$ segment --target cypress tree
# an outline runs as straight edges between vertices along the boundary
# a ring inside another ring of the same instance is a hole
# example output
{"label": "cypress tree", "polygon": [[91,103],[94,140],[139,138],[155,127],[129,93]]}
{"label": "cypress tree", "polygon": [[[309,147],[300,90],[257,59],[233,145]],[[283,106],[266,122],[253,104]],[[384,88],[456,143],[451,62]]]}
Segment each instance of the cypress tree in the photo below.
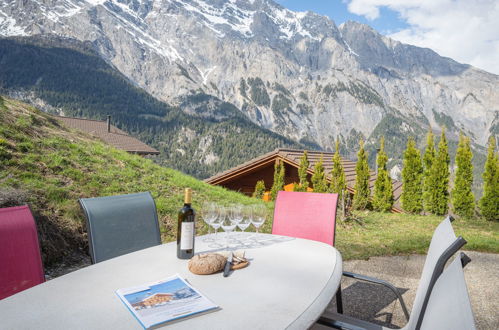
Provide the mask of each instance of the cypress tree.
{"label": "cypress tree", "polygon": [[353,208],[359,210],[363,210],[367,208],[369,204],[370,191],[369,184],[369,179],[370,177],[368,163],[367,159],[368,159],[367,153],[365,151],[364,146],[364,142],[361,138],[360,143],[360,148],[357,155],[356,172],[355,194],[353,200]]}
{"label": "cypress tree", "polygon": [[314,192],[323,193],[327,192],[328,190],[327,180],[325,176],[325,172],[323,164],[323,155],[321,155],[320,161],[316,163],[314,167],[314,172],[311,179],[313,186],[313,188]]}
{"label": "cypress tree", "polygon": [[332,160],[331,180],[330,185],[329,191],[333,193],[338,193],[338,199],[341,201],[346,188],[346,180],[344,171],[343,167],[341,163],[341,157],[339,153],[339,139],[336,142],[336,150]]}
{"label": "cypress tree", "polygon": [[457,165],[456,175],[453,189],[451,194],[452,198],[452,203],[454,211],[458,216],[469,217],[473,216],[475,205],[475,200],[472,192],[473,176],[472,153],[470,145],[470,139],[461,134],[460,134],[458,147],[455,160],[455,164]]}
{"label": "cypress tree", "polygon": [[438,146],[438,150],[433,164],[432,164],[430,176],[430,187],[433,188],[430,195],[430,200],[429,211],[434,214],[439,215],[443,215],[447,213],[449,200],[449,178],[450,174],[449,170],[450,158],[448,152],[448,147],[444,128],[442,132]]}
{"label": "cypress tree", "polygon": [[264,180],[258,180],[255,186],[255,190],[253,194],[254,199],[255,198],[262,199],[264,195],[266,189],[265,185]]}
{"label": "cypress tree", "polygon": [[422,185],[423,177],[423,168],[421,160],[421,155],[419,151],[416,147],[416,143],[411,136],[408,141],[407,146],[403,156],[403,166],[402,173],[403,191],[401,197],[402,206],[405,211],[412,213],[418,213],[422,211],[423,207],[423,189]]}
{"label": "cypress tree", "polygon": [[338,202],[340,206],[341,213],[340,217],[343,219],[345,216],[345,208],[346,180],[344,171],[343,167],[341,163],[341,157],[339,153],[340,148],[339,143],[339,139],[336,142],[336,150],[332,160],[331,180],[329,188],[330,192],[338,194]]}
{"label": "cypress tree", "polygon": [[276,199],[278,192],[283,190],[284,188],[285,169],[283,164],[282,161],[276,161],[274,168],[275,168],[274,173],[274,177],[273,184],[271,190],[271,199],[274,200]]}
{"label": "cypress tree", "polygon": [[482,215],[488,220],[499,221],[499,157],[497,152],[495,152],[496,142],[495,137],[491,136],[489,142],[488,153],[483,175],[484,182],[483,187],[483,195],[479,204]]}
{"label": "cypress tree", "polygon": [[423,177],[422,181],[423,185],[422,187],[423,195],[423,206],[424,210],[429,212],[430,210],[431,193],[434,188],[432,184],[431,175],[431,170],[433,163],[435,159],[435,154],[436,154],[434,142],[434,136],[431,130],[427,133],[427,143],[423,158]]}
{"label": "cypress tree", "polygon": [[293,190],[296,191],[302,192],[306,192],[308,187],[309,187],[309,183],[307,177],[307,172],[309,165],[307,151],[304,151],[303,155],[300,159],[300,165],[298,171],[299,180],[299,184],[295,184]]}
{"label": "cypress tree", "polygon": [[377,155],[377,177],[374,186],[373,202],[372,202],[374,210],[383,212],[390,211],[393,205],[393,191],[391,179],[387,170],[387,166],[388,158],[385,152],[384,147],[384,137],[382,137],[380,141],[380,149]]}

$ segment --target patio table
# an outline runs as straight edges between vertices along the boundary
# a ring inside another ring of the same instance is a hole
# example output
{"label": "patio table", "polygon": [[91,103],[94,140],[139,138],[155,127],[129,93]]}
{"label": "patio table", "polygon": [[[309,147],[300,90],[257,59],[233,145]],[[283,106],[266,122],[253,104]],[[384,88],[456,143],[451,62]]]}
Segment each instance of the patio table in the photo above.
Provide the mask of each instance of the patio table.
{"label": "patio table", "polygon": [[[266,234],[236,233],[237,242],[231,244],[231,249],[244,249],[251,262],[247,268],[234,271],[225,279],[221,273],[210,275],[193,275],[188,269],[186,260],[176,259],[176,242],[153,247],[108,260],[59,277],[0,301],[0,328],[5,329],[141,329],[140,324],[115,294],[116,289],[135,286],[163,279],[178,273],[198,290],[219,306],[219,310],[160,325],[173,329],[305,329],[311,326],[322,313],[334,295],[339,285],[342,272],[342,261],[340,253],[330,245],[314,241]],[[218,244],[205,241],[214,235],[196,237],[196,253],[224,249],[225,237],[219,232]]]}

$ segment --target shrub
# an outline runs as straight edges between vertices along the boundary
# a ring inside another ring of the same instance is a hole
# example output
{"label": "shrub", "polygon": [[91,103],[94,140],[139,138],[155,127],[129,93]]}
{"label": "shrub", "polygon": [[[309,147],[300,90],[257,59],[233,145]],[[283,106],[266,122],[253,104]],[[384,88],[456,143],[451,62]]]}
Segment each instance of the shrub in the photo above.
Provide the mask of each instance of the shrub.
{"label": "shrub", "polygon": [[480,210],[483,216],[488,220],[499,221],[499,157],[497,152],[495,152],[496,143],[495,139],[492,135],[489,140],[488,154],[483,175],[484,182],[483,189],[483,195],[480,201]]}
{"label": "shrub", "polygon": [[321,157],[319,161],[315,164],[314,168],[314,172],[311,178],[312,183],[314,192],[320,193],[324,193],[328,191],[328,187],[327,180],[325,176],[325,170],[323,164],[323,157],[321,154]]}
{"label": "shrub", "polygon": [[457,166],[456,174],[453,191],[451,192],[453,209],[456,214],[460,216],[469,217],[473,216],[475,207],[475,199],[472,191],[473,177],[472,153],[470,145],[470,139],[461,134],[460,133],[458,149],[456,153],[455,163]]}
{"label": "shrub", "polygon": [[262,199],[264,195],[266,189],[265,185],[264,180],[258,180],[255,186],[255,190],[253,194],[253,197],[258,199]]}
{"label": "shrub", "polygon": [[373,208],[377,211],[381,211],[383,212],[390,211],[393,205],[393,192],[391,179],[389,175],[386,167],[388,160],[388,158],[384,150],[384,139],[382,136],[380,143],[380,150],[377,155],[377,177],[374,186],[373,204]]}
{"label": "shrub", "polygon": [[360,148],[357,155],[356,172],[355,194],[353,200],[353,205],[354,209],[361,210],[366,209],[369,205],[370,190],[369,185],[369,176],[370,178],[368,163],[368,156],[364,148],[364,141],[361,139],[359,143],[360,144]]}
{"label": "shrub", "polygon": [[298,171],[299,180],[299,184],[295,184],[293,190],[296,191],[302,192],[306,192],[308,187],[309,187],[309,183],[307,177],[307,172],[309,165],[307,151],[304,151],[303,155],[300,159],[300,165]]}
{"label": "shrub", "polygon": [[422,185],[423,177],[423,169],[420,152],[416,147],[416,143],[412,137],[410,137],[407,144],[407,147],[404,153],[403,160],[402,178],[403,186],[403,191],[401,197],[402,208],[409,213],[418,213],[422,211],[423,207],[423,189]]}

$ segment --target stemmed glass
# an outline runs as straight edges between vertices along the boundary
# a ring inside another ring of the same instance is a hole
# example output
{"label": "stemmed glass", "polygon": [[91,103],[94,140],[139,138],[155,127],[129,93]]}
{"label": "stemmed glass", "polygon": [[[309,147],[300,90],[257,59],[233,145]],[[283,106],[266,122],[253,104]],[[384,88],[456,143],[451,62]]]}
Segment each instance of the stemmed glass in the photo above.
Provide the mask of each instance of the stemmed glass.
{"label": "stemmed glass", "polygon": [[[202,217],[204,221],[208,226],[208,234],[210,234],[210,228],[213,227],[212,222],[217,219],[219,215],[218,212],[218,207],[216,203],[210,202],[204,202],[202,208]],[[215,230],[215,234],[216,236],[216,231],[220,226],[219,224],[217,228],[216,224],[214,228]],[[213,240],[213,238],[205,238],[204,241],[208,241]]]}
{"label": "stemmed glass", "polygon": [[252,206],[248,205],[246,205],[242,207],[242,216],[241,221],[237,222],[237,227],[241,230],[242,234],[251,224],[252,220],[253,210]]}
{"label": "stemmed glass", "polygon": [[243,208],[241,204],[233,204],[228,207],[229,214],[227,215],[229,216],[231,221],[232,221],[237,225],[243,218]]}
{"label": "stemmed glass", "polygon": [[221,225],[222,229],[226,232],[226,248],[228,251],[229,243],[229,233],[233,231],[236,227],[236,223],[230,215],[230,208],[225,208],[221,207],[220,213],[221,221]]}
{"label": "stemmed glass", "polygon": [[267,210],[265,206],[260,204],[254,204],[252,208],[252,214],[251,223],[255,226],[257,234],[258,232],[259,234],[259,228],[262,226],[266,219],[267,214]]}
{"label": "stemmed glass", "polygon": [[217,238],[217,232],[219,228],[220,228],[225,215],[223,207],[216,204],[215,205],[215,214],[216,216],[211,220],[209,224],[214,228],[215,232],[214,242]]}

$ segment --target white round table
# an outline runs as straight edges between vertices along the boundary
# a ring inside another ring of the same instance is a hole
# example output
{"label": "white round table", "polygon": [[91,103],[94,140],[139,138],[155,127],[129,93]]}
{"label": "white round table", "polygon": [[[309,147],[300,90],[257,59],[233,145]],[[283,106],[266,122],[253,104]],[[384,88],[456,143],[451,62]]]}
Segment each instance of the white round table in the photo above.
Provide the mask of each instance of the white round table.
{"label": "white round table", "polygon": [[[333,297],[339,285],[342,272],[342,261],[340,253],[330,245],[314,241],[265,234],[237,233],[240,243],[232,249],[244,249],[251,262],[247,268],[235,271],[225,278],[219,273],[211,275],[195,275],[189,272],[186,260],[176,259],[176,242],[150,248],[105,261],[57,278],[0,301],[0,328],[5,329],[141,329],[140,324],[115,294],[116,289],[136,286],[163,279],[177,273],[216,304],[220,306],[220,310],[161,325],[175,329],[307,329],[317,320]],[[214,244],[203,241],[212,235],[197,237],[196,253],[213,250]],[[218,243],[225,244],[224,234],[218,233]]]}

